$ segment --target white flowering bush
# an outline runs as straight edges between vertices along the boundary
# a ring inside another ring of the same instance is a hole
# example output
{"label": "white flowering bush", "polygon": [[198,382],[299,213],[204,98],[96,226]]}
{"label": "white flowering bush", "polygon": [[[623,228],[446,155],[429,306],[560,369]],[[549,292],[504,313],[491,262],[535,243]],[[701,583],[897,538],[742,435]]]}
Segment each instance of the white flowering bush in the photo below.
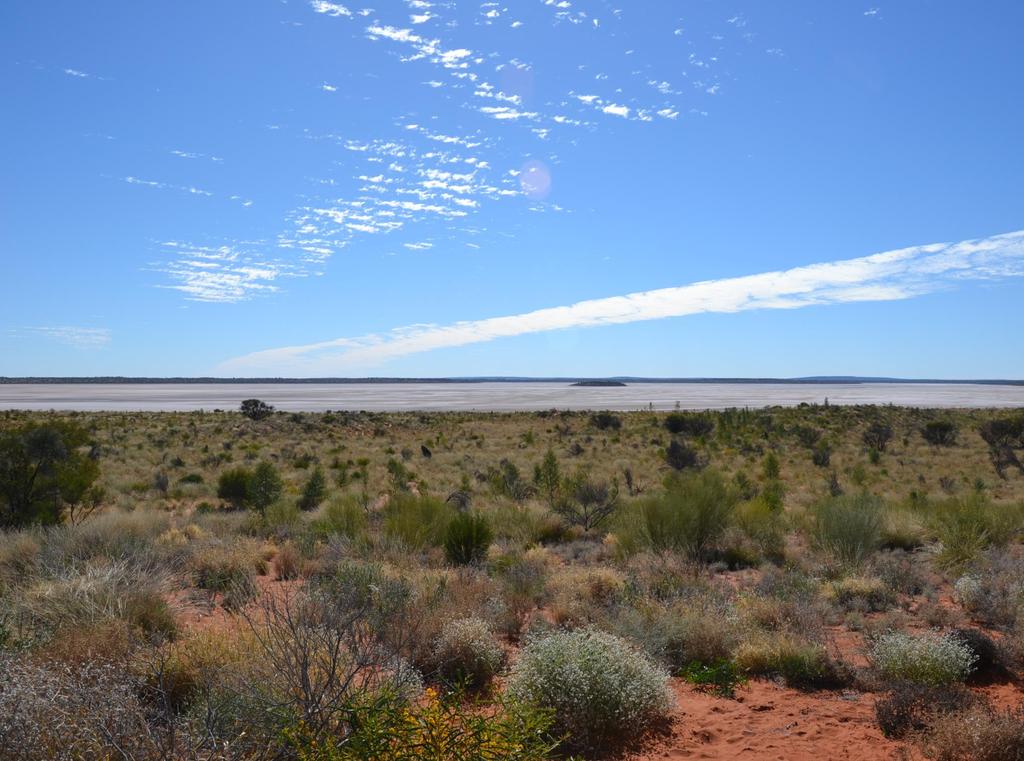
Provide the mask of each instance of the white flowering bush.
{"label": "white flowering bush", "polygon": [[871,659],[881,675],[892,681],[904,681],[934,686],[945,685],[965,680],[974,669],[977,656],[965,641],[952,634],[931,633],[915,636],[900,632],[888,632],[875,639],[871,651]]}
{"label": "white flowering bush", "polygon": [[450,681],[464,683],[469,687],[478,688],[485,686],[500,670],[504,662],[504,651],[486,622],[478,618],[471,617],[451,621],[444,627],[435,644],[434,657],[441,675]]}
{"label": "white flowering bush", "polygon": [[592,628],[562,631],[530,640],[512,670],[507,688],[511,697],[554,711],[554,732],[567,735],[566,744],[570,750],[591,751],[621,746],[641,733],[666,714],[672,704],[672,695],[667,686],[668,673],[622,639]]}
{"label": "white flowering bush", "polygon": [[954,591],[956,598],[965,609],[971,611],[977,608],[984,595],[984,590],[981,580],[975,576],[971,575],[963,575],[954,583]]}

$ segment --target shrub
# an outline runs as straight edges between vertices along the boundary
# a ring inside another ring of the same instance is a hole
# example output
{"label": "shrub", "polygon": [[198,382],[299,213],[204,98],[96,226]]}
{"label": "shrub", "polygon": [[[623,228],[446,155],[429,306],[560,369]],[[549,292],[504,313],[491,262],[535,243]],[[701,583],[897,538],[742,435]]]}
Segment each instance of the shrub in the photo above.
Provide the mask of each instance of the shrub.
{"label": "shrub", "polygon": [[947,500],[935,506],[931,514],[931,526],[942,547],[935,560],[942,566],[952,569],[961,569],[976,559],[986,548],[1004,546],[1020,529],[1024,519],[1024,511],[1018,506],[993,504],[984,494],[973,493],[962,498]]}
{"label": "shrub", "polygon": [[94,483],[100,474],[97,462],[82,451],[89,443],[89,433],[74,422],[53,421],[44,425],[29,424],[0,433],[0,529],[38,524],[58,524],[66,508],[73,521],[78,507],[85,502],[93,508],[98,499],[92,499]]}
{"label": "shrub", "polygon": [[229,503],[236,508],[240,508],[248,504],[251,500],[251,493],[252,473],[249,469],[242,467],[227,470],[221,473],[218,479],[217,497]]}
{"label": "shrub", "polygon": [[958,713],[948,713],[937,718],[922,739],[922,749],[926,757],[939,761],[1019,761],[1024,755],[1024,709],[994,710],[986,706],[978,704]]}
{"label": "shrub", "polygon": [[577,526],[585,531],[590,531],[606,521],[616,510],[618,503],[618,485],[591,480],[585,471],[580,470],[574,476],[564,479],[559,491],[552,501],[552,509],[572,526]]}
{"label": "shrub", "polygon": [[831,583],[827,588],[828,595],[835,603],[849,610],[859,610],[865,612],[885,611],[895,603],[895,596],[892,590],[879,578],[855,576],[845,578]]}
{"label": "shrub", "polygon": [[871,450],[879,452],[884,452],[893,436],[893,428],[887,424],[880,422],[870,424],[864,432],[862,438],[866,446]]}
{"label": "shrub", "polygon": [[979,434],[989,447],[990,458],[997,473],[1001,478],[1005,478],[1005,472],[1007,468],[1014,467],[1024,475],[1024,465],[1017,455],[1016,450],[1024,449],[1024,414],[1019,414],[1012,417],[999,418],[988,421],[980,427]]}
{"label": "shrub", "polygon": [[734,698],[736,687],[744,685],[747,681],[734,662],[729,660],[720,660],[710,664],[693,663],[681,672],[683,677],[690,683],[705,691],[710,692],[720,697]]}
{"label": "shrub", "polygon": [[365,532],[367,521],[367,515],[358,498],[351,495],[346,495],[333,498],[324,506],[312,527],[314,532],[321,536],[340,535],[352,540],[360,538]]}
{"label": "shrub", "polygon": [[934,421],[930,421],[922,428],[921,433],[926,442],[935,446],[942,446],[946,447],[953,446],[956,442],[958,431],[956,424],[951,421],[945,420],[938,420]]}
{"label": "shrub", "polygon": [[569,632],[558,632],[529,641],[514,666],[508,682],[508,692],[513,697],[554,711],[554,729],[557,735],[565,732],[567,749],[588,752],[610,750],[634,739],[666,714],[672,703],[672,696],[667,686],[668,674],[626,643],[612,635],[588,628]]}
{"label": "shrub", "polygon": [[948,633],[963,642],[974,656],[974,668],[972,674],[972,678],[989,678],[1004,675],[1006,671],[1002,654],[998,646],[987,634],[976,628],[955,628]]}
{"label": "shrub", "polygon": [[318,465],[310,475],[303,487],[298,503],[299,508],[304,511],[310,511],[316,509],[324,500],[326,496],[326,480],[322,468]]}
{"label": "shrub", "polygon": [[260,462],[253,471],[249,485],[248,496],[252,506],[261,511],[265,510],[269,505],[279,500],[282,495],[284,487],[283,481],[274,465],[268,462]]}
{"label": "shrub", "polygon": [[751,675],[781,676],[789,686],[801,689],[830,688],[840,686],[847,680],[842,668],[830,658],[823,646],[787,634],[778,633],[749,640],[740,645],[735,656],[736,665],[744,672]]}
{"label": "shrub", "polygon": [[42,634],[64,631],[121,620],[150,636],[171,637],[176,633],[176,623],[165,598],[171,582],[159,568],[124,558],[98,560],[83,567],[69,566],[59,570],[52,576],[38,580],[26,588],[16,602],[15,611]]}
{"label": "shrub", "polygon": [[734,611],[715,600],[698,598],[682,600],[666,604],[646,604],[636,608],[628,607],[619,612],[612,625],[615,632],[635,642],[654,658],[669,667],[672,673],[682,673],[694,666],[710,666],[730,660],[739,642],[740,632]]}
{"label": "shrub", "polygon": [[434,646],[434,658],[441,676],[452,684],[462,684],[469,688],[478,689],[486,686],[500,670],[504,661],[504,652],[487,623],[479,618],[465,618],[449,622],[443,629]]}
{"label": "shrub", "polygon": [[958,579],[954,586],[956,596],[960,603],[976,620],[989,625],[1011,627],[1018,621],[1024,622],[1024,560],[1015,558],[1004,552],[988,551],[968,574]]}
{"label": "shrub", "polygon": [[871,647],[870,656],[875,667],[884,678],[894,682],[905,681],[934,686],[947,685],[964,681],[974,669],[977,657],[963,640],[953,635],[932,633],[916,636],[894,631],[885,633],[877,637]]}
{"label": "shrub", "polygon": [[935,687],[907,682],[903,682],[894,686],[885,697],[877,700],[875,704],[876,720],[883,734],[888,738],[899,739],[926,729],[939,716],[960,710],[971,703],[972,697],[965,689],[952,686]]}
{"label": "shrub", "polygon": [[714,423],[708,415],[701,413],[693,413],[673,412],[666,416],[664,426],[669,432],[675,435],[681,434],[696,437],[703,437],[709,435],[714,429]]}
{"label": "shrub", "polygon": [[297,578],[300,574],[301,557],[295,545],[291,542],[285,542],[278,549],[273,559],[273,569],[276,580],[289,580]]}
{"label": "shrub", "polygon": [[487,551],[493,540],[493,533],[486,517],[481,514],[459,513],[449,522],[445,532],[444,541],[445,554],[448,562],[454,565],[465,565],[481,561],[486,555]]}
{"label": "shrub", "polygon": [[258,399],[257,398],[243,400],[240,405],[240,412],[246,417],[253,420],[261,420],[273,414],[274,407]]}
{"label": "shrub", "polygon": [[441,697],[433,690],[428,690],[426,699],[412,704],[391,692],[363,694],[345,706],[351,715],[352,732],[340,743],[333,738],[321,739],[308,737],[308,730],[303,726],[287,730],[286,734],[299,761],[450,761],[457,759],[480,761],[545,761],[559,743],[550,739],[551,713],[528,705],[500,697],[486,706],[463,700],[458,692]]}
{"label": "shrub", "polygon": [[242,549],[217,544],[206,547],[198,551],[192,556],[191,565],[195,586],[215,594],[222,594],[222,604],[227,608],[236,608],[252,599],[257,593],[255,578],[255,562],[253,557]]}
{"label": "shrub", "polygon": [[590,424],[600,431],[610,430],[620,430],[622,423],[620,418],[612,413],[607,411],[600,411],[590,416]]}
{"label": "shrub", "polygon": [[665,460],[668,465],[675,470],[680,471],[690,468],[697,468],[700,464],[696,451],[690,447],[673,439],[665,451]]}
{"label": "shrub", "polygon": [[455,511],[451,506],[433,497],[421,496],[400,492],[392,496],[384,510],[384,531],[387,536],[399,539],[409,547],[415,549],[421,549],[427,546],[439,546],[443,541],[447,527]]}
{"label": "shrub", "polygon": [[858,566],[879,547],[884,517],[884,506],[881,500],[866,493],[856,495],[846,495],[832,498],[818,504],[813,511],[814,523],[812,531],[812,540],[816,548],[844,564]]}
{"label": "shrub", "polygon": [[717,471],[710,470],[668,479],[664,493],[637,500],[623,518],[621,534],[627,549],[632,545],[650,547],[658,551],[681,551],[695,559],[706,558],[728,526],[739,499],[737,492]]}
{"label": "shrub", "polygon": [[113,663],[95,661],[72,665],[47,662],[21,661],[0,654],[0,747],[4,758],[10,761],[51,761],[55,759],[160,758],[161,739],[147,720],[147,709],[139,700],[139,684],[123,667]]}

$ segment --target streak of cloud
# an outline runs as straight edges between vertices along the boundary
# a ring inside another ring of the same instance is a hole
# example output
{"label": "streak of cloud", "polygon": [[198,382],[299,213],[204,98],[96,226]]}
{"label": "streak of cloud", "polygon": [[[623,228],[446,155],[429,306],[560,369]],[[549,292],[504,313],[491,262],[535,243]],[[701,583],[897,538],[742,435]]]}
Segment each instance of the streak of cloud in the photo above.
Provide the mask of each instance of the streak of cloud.
{"label": "streak of cloud", "polygon": [[507,316],[458,322],[450,325],[416,325],[392,330],[385,334],[335,339],[311,344],[270,349],[227,360],[216,371],[231,375],[258,374],[298,376],[343,374],[353,368],[372,367],[402,356],[540,332],[672,318],[705,313],[731,313],[759,309],[790,309],[843,303],[908,299],[945,289],[965,280],[992,280],[1024,275],[1024,230],[975,240],[915,246],[851,259],[813,264],[786,270],[715,280],[591,300]]}

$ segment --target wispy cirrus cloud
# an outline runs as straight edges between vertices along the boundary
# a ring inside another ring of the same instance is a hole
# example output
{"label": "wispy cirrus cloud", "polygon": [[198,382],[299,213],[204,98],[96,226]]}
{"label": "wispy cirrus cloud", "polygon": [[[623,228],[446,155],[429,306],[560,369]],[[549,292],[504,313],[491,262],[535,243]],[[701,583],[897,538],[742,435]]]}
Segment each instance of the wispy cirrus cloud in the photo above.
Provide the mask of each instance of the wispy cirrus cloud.
{"label": "wispy cirrus cloud", "polygon": [[112,335],[110,329],[104,328],[62,325],[60,326],[37,326],[24,328],[17,332],[39,336],[79,349],[88,350],[104,349],[111,341]]}
{"label": "wispy cirrus cloud", "polygon": [[789,309],[854,302],[903,300],[935,292],[966,280],[998,279],[1024,275],[1024,230],[977,240],[922,245],[845,260],[820,263],[785,270],[702,282],[580,302],[513,315],[460,322],[448,325],[416,325],[396,329],[381,335],[366,335],[261,351],[225,361],[216,370],[227,374],[340,375],[354,368],[372,367],[402,356],[540,332],[672,318],[705,313],[731,313],[759,309]]}
{"label": "wispy cirrus cloud", "polygon": [[267,258],[262,252],[266,247],[262,242],[225,244],[220,246],[202,246],[180,241],[167,241],[161,245],[168,258],[151,266],[153,270],[167,274],[172,282],[159,287],[183,292],[188,300],[217,303],[234,303],[248,300],[255,296],[278,292],[278,282],[284,278],[305,276],[306,272],[290,263]]}

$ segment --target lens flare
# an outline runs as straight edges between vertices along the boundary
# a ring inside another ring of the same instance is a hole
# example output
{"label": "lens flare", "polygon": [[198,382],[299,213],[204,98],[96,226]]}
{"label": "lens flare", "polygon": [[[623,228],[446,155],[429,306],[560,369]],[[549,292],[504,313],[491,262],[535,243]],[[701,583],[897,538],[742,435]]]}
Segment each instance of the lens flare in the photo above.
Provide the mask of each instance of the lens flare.
{"label": "lens flare", "polygon": [[520,175],[520,185],[523,192],[529,197],[535,199],[545,199],[550,193],[552,180],[550,171],[546,165],[536,160],[532,160],[523,165]]}

